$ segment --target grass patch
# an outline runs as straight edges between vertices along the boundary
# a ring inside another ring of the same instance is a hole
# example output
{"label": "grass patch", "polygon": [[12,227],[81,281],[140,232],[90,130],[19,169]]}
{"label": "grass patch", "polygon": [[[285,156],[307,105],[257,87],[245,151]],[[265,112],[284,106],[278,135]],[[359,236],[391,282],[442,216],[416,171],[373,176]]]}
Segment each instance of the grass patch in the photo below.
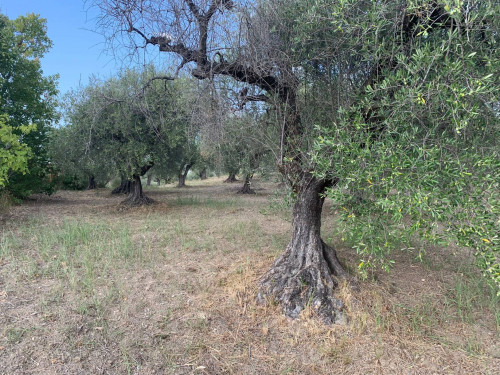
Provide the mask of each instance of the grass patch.
{"label": "grass patch", "polygon": [[498,296],[493,286],[488,284],[485,279],[479,276],[476,269],[469,266],[461,269],[458,273],[446,294],[445,299],[446,303],[454,317],[464,323],[473,324],[479,322],[485,313],[492,314],[495,318],[497,332],[500,332],[500,296]]}
{"label": "grass patch", "polygon": [[114,225],[73,219],[67,220],[60,224],[44,224],[32,221],[24,226],[20,226],[15,233],[11,231],[3,234],[0,240],[0,256],[15,262],[15,266],[20,276],[30,279],[41,277],[61,278],[67,280],[72,287],[89,291],[93,290],[97,278],[106,275],[108,271],[116,267],[117,263],[131,266],[141,262],[144,256],[142,246],[137,246],[132,241],[129,225]]}
{"label": "grass patch", "polygon": [[204,198],[197,196],[192,196],[182,197],[178,197],[172,202],[175,206],[182,207],[188,206],[189,207],[199,207],[214,208],[218,209],[234,207],[242,205],[242,202],[235,199],[224,199]]}

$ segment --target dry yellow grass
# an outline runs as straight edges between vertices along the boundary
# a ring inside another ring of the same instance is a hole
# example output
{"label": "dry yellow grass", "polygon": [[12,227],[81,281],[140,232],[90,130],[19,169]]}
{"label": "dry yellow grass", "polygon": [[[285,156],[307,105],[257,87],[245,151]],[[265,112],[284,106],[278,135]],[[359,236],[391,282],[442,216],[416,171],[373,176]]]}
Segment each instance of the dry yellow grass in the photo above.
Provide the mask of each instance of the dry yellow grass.
{"label": "dry yellow grass", "polygon": [[[123,197],[111,197],[108,190],[81,192],[62,192],[14,207],[4,215],[0,232],[0,374],[497,374],[500,367],[499,331],[500,307],[464,259],[443,257],[443,249],[428,249],[426,262],[416,262],[411,254],[399,254],[392,274],[375,274],[374,279],[360,283],[360,291],[355,292],[343,284],[337,292],[344,302],[349,319],[346,325],[326,326],[315,319],[313,311],[305,311],[298,320],[288,320],[275,304],[259,305],[255,300],[258,280],[286,244],[291,225],[283,210],[270,210],[268,197],[277,186],[256,181],[257,196],[235,195],[239,186],[222,183],[223,178],[205,181],[190,181],[187,188],[162,187],[146,189],[157,205],[125,210],[118,204]],[[341,258],[354,268],[356,257],[352,250],[338,246]],[[333,218],[325,211],[325,238],[334,224]]]}

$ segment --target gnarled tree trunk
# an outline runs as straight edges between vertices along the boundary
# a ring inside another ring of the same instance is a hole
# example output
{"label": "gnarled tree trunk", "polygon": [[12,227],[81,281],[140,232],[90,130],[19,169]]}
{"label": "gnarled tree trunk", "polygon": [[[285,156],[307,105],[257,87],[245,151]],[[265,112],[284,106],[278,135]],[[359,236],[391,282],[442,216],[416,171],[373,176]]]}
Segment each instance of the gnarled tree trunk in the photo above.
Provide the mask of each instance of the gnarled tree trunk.
{"label": "gnarled tree trunk", "polygon": [[154,165],[153,161],[141,167],[138,174],[133,175],[130,187],[130,192],[127,197],[122,203],[123,204],[130,206],[146,205],[154,203],[154,201],[143,194],[141,179],[141,176],[144,176]]}
{"label": "gnarled tree trunk", "polygon": [[111,194],[129,194],[131,190],[131,181],[125,177],[123,176],[121,176],[121,182],[119,186],[112,190]]}
{"label": "gnarled tree trunk", "polygon": [[87,190],[97,189],[97,185],[95,181],[95,177],[93,175],[89,175],[88,178],[88,183]]}
{"label": "gnarled tree trunk", "polygon": [[231,172],[230,172],[228,177],[225,181],[224,179],[224,183],[233,183],[239,181],[236,178],[236,174]]}
{"label": "gnarled tree trunk", "polygon": [[177,187],[182,187],[186,186],[185,183],[187,176],[188,173],[193,164],[194,163],[189,163],[187,164],[182,166],[180,170],[179,171],[178,179],[178,183]]}
{"label": "gnarled tree trunk", "polygon": [[200,173],[199,176],[201,180],[203,180],[207,179],[206,170],[206,168],[203,168]]}
{"label": "gnarled tree trunk", "polygon": [[294,318],[298,317],[301,311],[310,306],[324,322],[329,323],[337,322],[342,320],[342,302],[333,296],[334,290],[337,286],[340,278],[346,278],[346,273],[339,261],[333,248],[327,245],[320,237],[321,221],[321,215],[324,199],[321,194],[325,191],[328,183],[309,174],[305,173],[301,180],[299,193],[293,211],[292,238],[283,254],[276,260],[271,268],[262,278],[258,296],[258,300],[262,302],[270,298],[279,300],[287,316]]}
{"label": "gnarled tree trunk", "polygon": [[127,198],[122,203],[126,205],[131,206],[145,205],[152,204],[154,201],[143,194],[142,185],[140,175],[134,175],[131,183],[131,187],[130,192]]}
{"label": "gnarled tree trunk", "polygon": [[251,190],[251,181],[253,177],[253,174],[247,174],[245,177],[245,181],[243,186],[241,188],[237,193],[240,194],[255,194],[255,192],[252,188]]}

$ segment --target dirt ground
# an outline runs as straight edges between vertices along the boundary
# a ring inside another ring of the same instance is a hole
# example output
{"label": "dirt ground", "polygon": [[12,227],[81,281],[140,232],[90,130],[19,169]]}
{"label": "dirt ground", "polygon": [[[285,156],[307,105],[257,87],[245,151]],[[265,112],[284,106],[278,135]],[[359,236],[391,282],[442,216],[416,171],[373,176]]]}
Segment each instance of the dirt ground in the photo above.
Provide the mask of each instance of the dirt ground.
{"label": "dirt ground", "polygon": [[[127,209],[120,205],[123,196],[113,196],[105,189],[81,192],[61,191],[49,197],[41,196],[0,214],[0,374],[348,374],[500,374],[500,301],[471,266],[468,254],[456,249],[428,247],[423,261],[415,260],[415,254],[404,252],[394,254],[396,265],[390,274],[376,272],[370,280],[360,281],[360,291],[356,292],[343,285],[336,293],[345,303],[348,320],[345,325],[325,326],[308,310],[294,321],[284,317],[278,305],[257,305],[255,298],[259,279],[286,245],[290,229],[290,211],[274,198],[277,184],[256,180],[256,195],[247,196],[235,194],[241,184],[224,184],[222,178],[188,182],[186,189],[167,186],[145,188],[147,194],[157,202],[151,206]],[[354,250],[332,240],[348,270],[354,274],[359,260]],[[324,209],[324,238],[331,238],[335,223],[333,214]]]}

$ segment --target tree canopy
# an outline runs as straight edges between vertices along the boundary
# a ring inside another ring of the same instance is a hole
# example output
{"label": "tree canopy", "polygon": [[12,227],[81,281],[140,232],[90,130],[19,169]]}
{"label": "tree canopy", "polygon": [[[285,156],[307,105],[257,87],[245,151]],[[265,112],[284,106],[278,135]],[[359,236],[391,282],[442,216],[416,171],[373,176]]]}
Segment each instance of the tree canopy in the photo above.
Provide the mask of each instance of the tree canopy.
{"label": "tree canopy", "polygon": [[[500,157],[499,153],[500,115],[495,109],[500,99],[498,93],[500,68],[498,2],[492,1],[468,2],[446,2],[411,1],[404,9],[396,2],[348,2],[312,1],[291,3],[288,9],[301,21],[295,25],[297,58],[306,62],[308,82],[318,87],[325,86],[323,77],[327,74],[336,91],[319,94],[307,94],[308,98],[327,107],[334,101],[336,109],[326,116],[314,112],[316,125],[321,134],[316,138],[314,157],[317,174],[339,180],[339,184],[328,192],[342,221],[337,234],[364,256],[358,267],[364,272],[377,264],[387,269],[392,261],[391,250],[416,248],[421,257],[429,243],[452,244],[469,248],[475,254],[477,263],[486,275],[500,286],[500,231],[498,189],[500,185]],[[314,7],[314,13],[302,12],[304,6]],[[416,242],[416,235],[425,242]]]}
{"label": "tree canopy", "polygon": [[[100,170],[105,169],[140,183],[140,178],[155,165],[159,166],[172,164],[185,157],[188,140],[187,131],[189,116],[187,100],[189,89],[189,84],[180,80],[173,82],[156,72],[155,67],[149,66],[145,71],[126,70],[117,76],[104,81],[94,80],[86,87],[69,96],[66,114],[68,124],[66,129],[61,129],[59,136],[64,137],[69,133],[73,141],[64,145],[70,155],[76,155],[71,161],[60,153],[59,167],[64,169],[64,165],[69,162],[76,164],[76,167],[89,176],[97,176]],[[55,144],[61,144],[57,138]]]}
{"label": "tree canopy", "polygon": [[[18,197],[23,197],[31,193],[41,191],[51,192],[52,186],[47,182],[46,175],[49,169],[49,165],[46,153],[46,142],[51,123],[57,116],[55,109],[56,82],[57,76],[44,77],[41,67],[40,60],[51,47],[51,42],[46,33],[46,20],[36,15],[32,14],[21,16],[14,20],[10,20],[5,16],[0,14],[0,114],[5,115],[2,127],[6,138],[7,126],[12,130],[10,138],[15,135],[22,146],[24,151],[17,155],[11,154],[14,165],[23,166],[9,170],[5,187]],[[29,159],[26,168],[25,160]]]}

